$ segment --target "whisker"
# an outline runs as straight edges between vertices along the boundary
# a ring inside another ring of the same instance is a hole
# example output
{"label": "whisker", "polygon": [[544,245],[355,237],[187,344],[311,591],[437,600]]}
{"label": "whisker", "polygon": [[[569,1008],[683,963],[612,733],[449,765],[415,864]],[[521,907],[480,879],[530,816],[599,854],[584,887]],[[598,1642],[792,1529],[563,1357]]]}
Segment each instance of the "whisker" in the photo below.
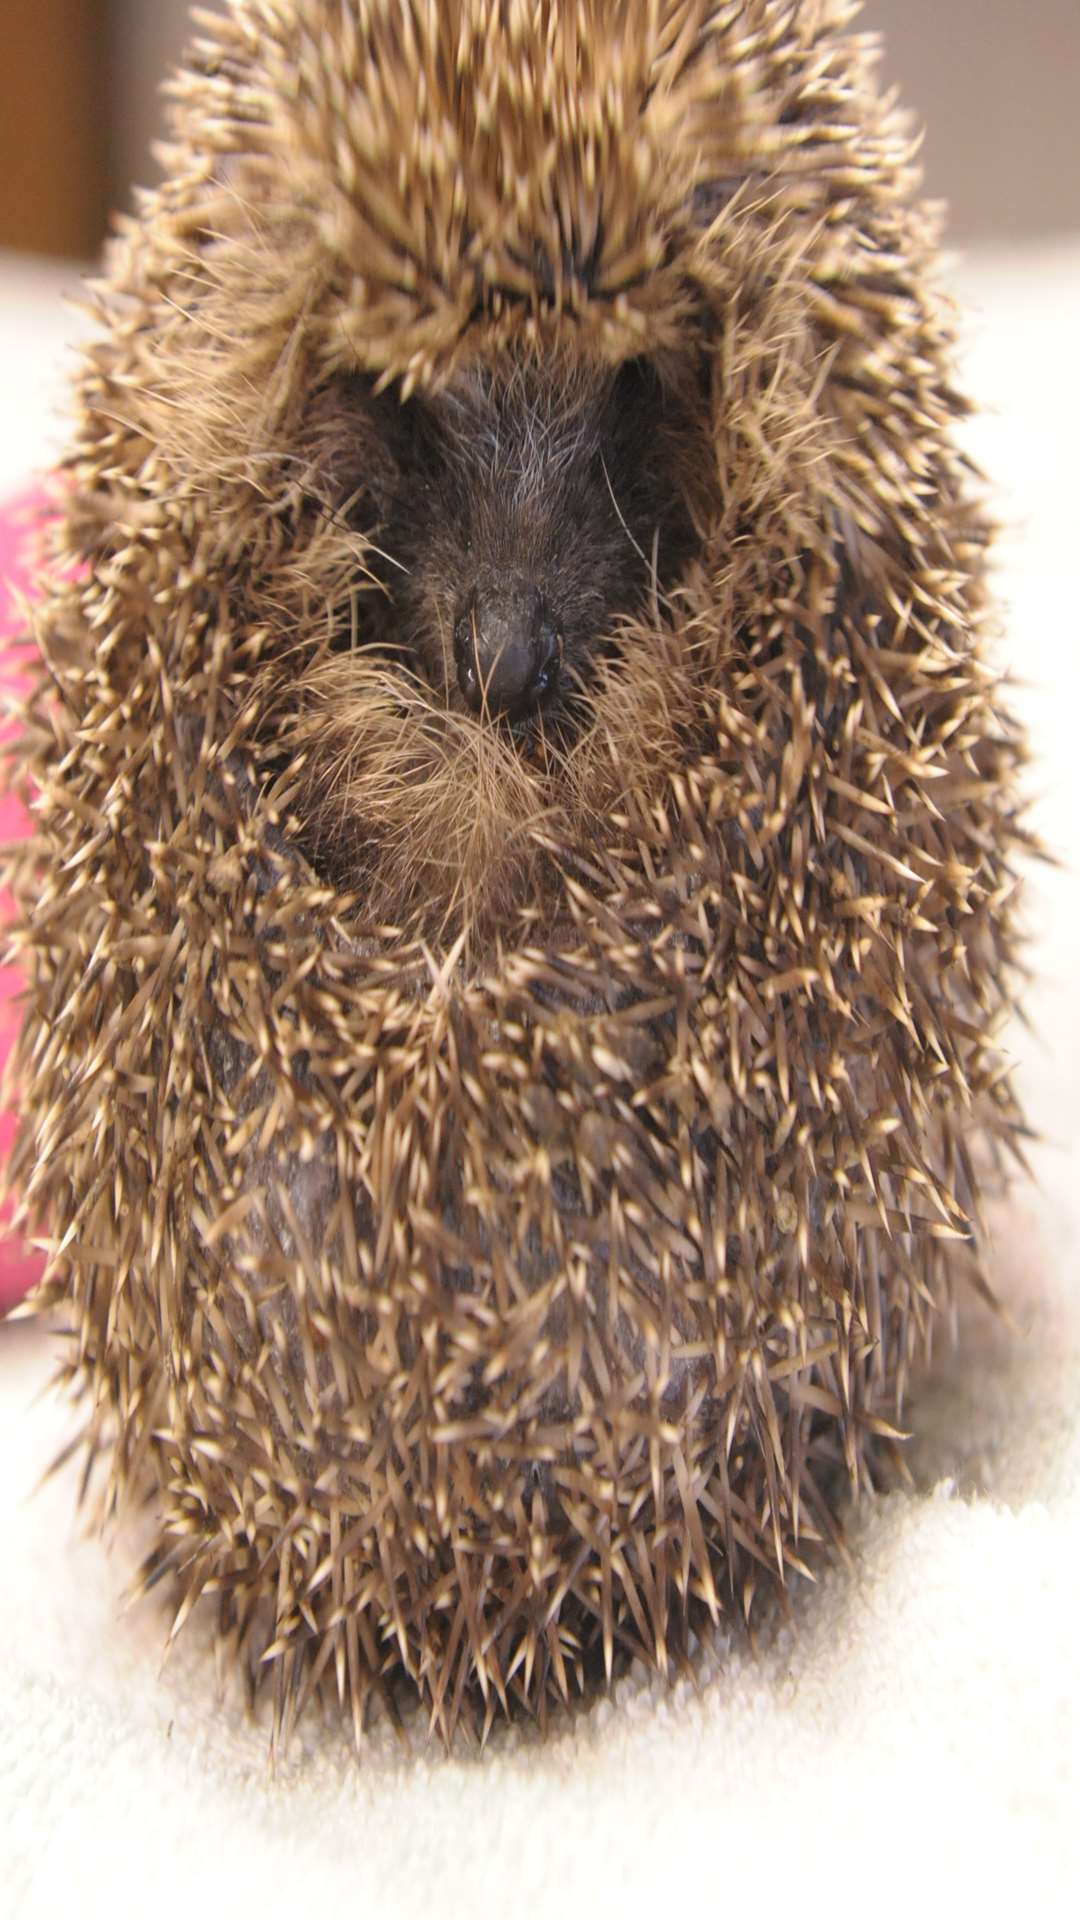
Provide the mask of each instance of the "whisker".
{"label": "whisker", "polygon": [[606,457],[601,453],[601,465],[613,507],[627,537],[634,549],[645,566],[649,566],[648,558],[633,534],[618,503],[608,469]]}

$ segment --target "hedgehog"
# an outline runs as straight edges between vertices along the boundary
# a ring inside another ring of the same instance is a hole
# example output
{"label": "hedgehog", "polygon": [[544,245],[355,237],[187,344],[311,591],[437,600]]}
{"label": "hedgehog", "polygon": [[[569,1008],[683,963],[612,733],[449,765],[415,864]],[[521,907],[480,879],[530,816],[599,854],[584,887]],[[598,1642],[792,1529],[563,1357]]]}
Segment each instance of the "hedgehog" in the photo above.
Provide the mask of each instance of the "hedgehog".
{"label": "hedgehog", "polygon": [[316,1702],[362,1737],[372,1711],[418,1703],[443,1741],[594,1695],[635,1664],[676,1673],[718,1624],[743,1629],[842,1549],[847,1507],[896,1473],[910,1385],[963,1288],[989,1297],[982,1207],[1019,1155],[1024,1124],[998,1037],[1018,991],[1022,737],[988,659],[990,518],[958,439],[952,315],[938,286],[939,213],[921,198],[909,123],[876,86],[876,46],[843,0],[236,0],[198,23],[172,95],[166,178],[115,231],[77,384],[77,424],[58,480],[52,558],[32,620],[41,663],[16,754],[34,830],[9,861],[26,1010],[13,1068],[20,1124],[10,1169],[23,1223],[49,1251],[36,1306],[56,1316],[106,1519],[139,1502],[154,1526],[139,1588],[169,1583],[176,1622],[207,1606],[253,1695],[270,1695],[275,1742]]}

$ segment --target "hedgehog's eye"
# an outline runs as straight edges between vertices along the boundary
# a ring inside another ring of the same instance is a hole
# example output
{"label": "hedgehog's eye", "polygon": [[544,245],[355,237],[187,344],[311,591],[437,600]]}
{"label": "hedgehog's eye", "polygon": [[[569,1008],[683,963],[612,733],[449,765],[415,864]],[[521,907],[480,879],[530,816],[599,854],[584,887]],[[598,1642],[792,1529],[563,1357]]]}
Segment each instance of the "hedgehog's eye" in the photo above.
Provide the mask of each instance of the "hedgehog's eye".
{"label": "hedgehog's eye", "polygon": [[429,458],[436,439],[433,421],[425,401],[414,394],[404,400],[396,383],[388,387],[379,398],[379,422],[401,471],[415,470],[425,455]]}
{"label": "hedgehog's eye", "polygon": [[356,415],[367,436],[373,434],[384,459],[388,459],[399,473],[414,470],[425,453],[429,455],[437,437],[430,407],[424,398],[415,393],[403,399],[399,382],[393,381],[378,390],[371,376],[356,374],[346,381],[342,397],[344,413]]}
{"label": "hedgehog's eye", "polygon": [[599,434],[591,464],[595,479],[602,484],[605,472],[610,473],[611,464],[619,464],[619,450],[634,444],[639,438],[643,428],[655,418],[658,410],[653,397],[657,379],[653,366],[645,355],[622,362],[612,376],[597,419]]}
{"label": "hedgehog's eye", "polygon": [[615,382],[615,398],[619,407],[635,408],[649,404],[651,399],[658,399],[660,394],[660,378],[654,363],[648,356],[640,355],[622,363],[618,369]]}
{"label": "hedgehog's eye", "polygon": [[663,387],[654,363],[646,353],[639,353],[630,361],[624,361],[617,372],[611,393],[611,429],[617,438],[623,438],[651,420],[659,420],[663,411]]}

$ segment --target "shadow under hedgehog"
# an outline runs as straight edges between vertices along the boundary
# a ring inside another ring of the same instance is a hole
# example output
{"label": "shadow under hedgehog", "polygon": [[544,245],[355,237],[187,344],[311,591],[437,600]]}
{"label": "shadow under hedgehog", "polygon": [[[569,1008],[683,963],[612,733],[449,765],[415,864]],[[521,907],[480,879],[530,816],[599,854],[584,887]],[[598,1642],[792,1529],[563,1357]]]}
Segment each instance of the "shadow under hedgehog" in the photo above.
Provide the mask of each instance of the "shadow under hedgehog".
{"label": "shadow under hedgehog", "polygon": [[34,617],[43,665],[20,750],[36,828],[12,865],[29,999],[15,1066],[21,1126],[12,1167],[24,1214],[53,1248],[38,1304],[65,1314],[90,1451],[109,1460],[106,1506],[149,1497],[159,1540],[142,1577],[177,1581],[180,1617],[209,1593],[252,1681],[270,1684],[279,1736],[314,1694],[339,1700],[355,1720],[411,1682],[443,1737],[602,1683],[627,1658],[668,1666],[710,1618],[743,1610],[838,1539],[837,1502],[887,1468],[909,1376],[958,1277],[981,1287],[978,1211],[1021,1127],[996,1036],[1016,980],[1017,733],[984,658],[986,522],[955,440],[949,321],[934,285],[937,223],[919,202],[906,125],[875,92],[870,45],[838,0],[442,0],[232,0],[174,83],[169,177],[116,238],[81,378],[52,578]]}

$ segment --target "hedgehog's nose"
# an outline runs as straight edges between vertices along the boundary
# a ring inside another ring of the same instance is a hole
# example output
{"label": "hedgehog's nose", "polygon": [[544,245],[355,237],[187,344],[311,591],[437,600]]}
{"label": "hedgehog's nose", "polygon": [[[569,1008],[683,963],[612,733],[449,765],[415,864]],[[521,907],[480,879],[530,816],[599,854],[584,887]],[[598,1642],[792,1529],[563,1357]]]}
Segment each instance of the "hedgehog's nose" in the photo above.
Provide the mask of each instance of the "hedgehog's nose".
{"label": "hedgehog's nose", "polygon": [[484,709],[516,718],[530,709],[552,689],[559,668],[559,641],[556,626],[542,594],[534,584],[518,576],[500,576],[477,589],[455,623],[454,646],[460,690],[475,713]]}

